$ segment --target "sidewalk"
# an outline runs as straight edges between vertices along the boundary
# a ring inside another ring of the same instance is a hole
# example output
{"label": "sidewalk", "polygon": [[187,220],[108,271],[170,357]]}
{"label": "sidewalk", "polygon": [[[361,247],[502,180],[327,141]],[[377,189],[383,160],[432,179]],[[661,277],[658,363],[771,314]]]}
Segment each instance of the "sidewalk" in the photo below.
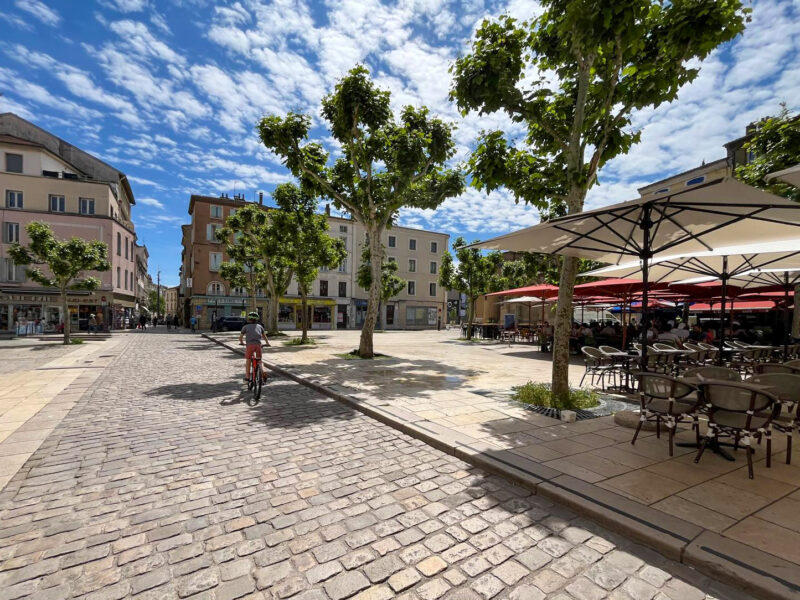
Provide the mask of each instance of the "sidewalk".
{"label": "sidewalk", "polygon": [[65,347],[55,340],[20,339],[4,342],[0,348],[0,359],[4,363],[0,376],[0,491],[61,421],[84,392],[119,351],[119,346],[126,343],[126,337],[100,340],[89,339],[85,344]]}
{"label": "sidewalk", "polygon": [[[698,466],[693,463],[694,450],[676,447],[675,457],[669,460],[666,441],[644,431],[634,447],[630,443],[633,430],[615,425],[611,416],[565,424],[535,413],[503,396],[513,385],[550,379],[550,359],[528,346],[458,342],[452,332],[390,332],[375,335],[376,350],[391,357],[372,361],[347,360],[339,356],[358,346],[358,331],[314,331],[317,346],[282,346],[280,337],[265,354],[266,364],[301,382],[451,454],[511,478],[618,531],[720,579],[733,582],[766,598],[797,598],[800,593],[800,529],[796,517],[800,504],[800,467],[785,465],[784,436],[775,436],[772,469],[765,469],[763,449],[757,449],[754,481],[747,478],[743,457],[732,463],[707,452]],[[214,334],[208,337],[239,352],[237,334]],[[576,363],[570,367],[570,380],[577,385],[584,368]],[[693,441],[690,431],[677,435],[678,440]]]}

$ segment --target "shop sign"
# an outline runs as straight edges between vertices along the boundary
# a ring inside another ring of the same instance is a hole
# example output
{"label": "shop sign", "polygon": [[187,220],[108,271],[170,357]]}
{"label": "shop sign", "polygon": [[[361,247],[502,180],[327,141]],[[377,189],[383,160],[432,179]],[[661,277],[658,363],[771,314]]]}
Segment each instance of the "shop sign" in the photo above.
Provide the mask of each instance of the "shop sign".
{"label": "shop sign", "polygon": [[[60,296],[56,295],[40,295],[18,294],[15,295],[9,294],[2,300],[14,302],[37,303],[49,303],[60,304],[61,300]],[[92,297],[84,296],[73,297],[67,296],[67,302],[70,304],[84,304],[88,302],[91,303]]]}

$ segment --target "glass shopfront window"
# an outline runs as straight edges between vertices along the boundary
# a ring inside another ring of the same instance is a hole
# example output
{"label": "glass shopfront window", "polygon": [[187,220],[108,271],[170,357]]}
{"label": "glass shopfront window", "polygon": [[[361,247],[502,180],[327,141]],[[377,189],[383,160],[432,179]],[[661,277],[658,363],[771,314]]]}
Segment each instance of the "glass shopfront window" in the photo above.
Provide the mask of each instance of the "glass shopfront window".
{"label": "glass shopfront window", "polygon": [[0,305],[0,330],[5,331],[9,330],[9,305]]}
{"label": "glass shopfront window", "polygon": [[429,326],[437,324],[437,307],[425,307],[411,306],[406,308],[406,326]]}
{"label": "glass shopfront window", "polygon": [[295,321],[295,313],[293,305],[285,304],[280,304],[279,307],[278,318],[278,322],[282,324],[289,324],[294,325]]}
{"label": "glass shopfront window", "polygon": [[331,324],[331,306],[314,306],[313,309],[313,324]]}
{"label": "glass shopfront window", "polygon": [[386,325],[394,325],[395,307],[394,305],[386,305]]}
{"label": "glass shopfront window", "polygon": [[22,335],[33,334],[42,332],[42,325],[41,321],[42,315],[42,305],[14,305],[13,310],[13,325],[18,335]]}

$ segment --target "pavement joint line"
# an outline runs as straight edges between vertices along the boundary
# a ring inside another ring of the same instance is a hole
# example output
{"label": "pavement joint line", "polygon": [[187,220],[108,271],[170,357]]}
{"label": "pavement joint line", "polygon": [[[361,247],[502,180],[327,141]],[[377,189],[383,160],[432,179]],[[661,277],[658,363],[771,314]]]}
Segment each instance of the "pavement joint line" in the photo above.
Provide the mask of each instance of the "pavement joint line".
{"label": "pavement joint line", "polygon": [[[774,590],[765,588],[721,567],[692,564],[685,560],[685,552],[693,541],[709,530],[704,528],[693,538],[688,538],[650,522],[548,478],[537,475],[500,458],[465,444],[451,444],[433,437],[433,431],[422,425],[429,420],[422,420],[407,424],[392,418],[390,414],[374,411],[372,406],[349,396],[328,388],[316,380],[305,378],[262,358],[265,367],[335,400],[339,401],[381,422],[447,453],[486,470],[511,479],[529,489],[534,493],[568,505],[568,500],[559,494],[550,492],[520,477],[516,473],[521,473],[589,502],[603,510],[638,523],[661,534],[665,534],[680,542],[677,560],[711,576],[762,594],[766,598],[782,599],[787,596],[775,594]],[[665,556],[672,556],[672,550],[668,545],[656,543],[653,539],[643,537],[639,531],[616,518],[602,519],[592,515],[586,515],[590,518],[614,529],[619,533],[639,540]],[[773,580],[789,590],[793,599],[800,586],[705,545],[701,549],[739,568]],[[202,337],[240,355],[244,356],[244,350],[208,334],[201,333]],[[767,553],[744,545],[730,538],[725,538],[729,542],[768,557]],[[468,448],[472,453],[458,452],[459,448]],[[580,511],[580,507],[572,504],[571,508]],[[642,504],[644,508],[654,510],[650,506]],[[427,434],[421,429],[426,429],[432,434]],[[500,468],[492,463],[500,463]]]}

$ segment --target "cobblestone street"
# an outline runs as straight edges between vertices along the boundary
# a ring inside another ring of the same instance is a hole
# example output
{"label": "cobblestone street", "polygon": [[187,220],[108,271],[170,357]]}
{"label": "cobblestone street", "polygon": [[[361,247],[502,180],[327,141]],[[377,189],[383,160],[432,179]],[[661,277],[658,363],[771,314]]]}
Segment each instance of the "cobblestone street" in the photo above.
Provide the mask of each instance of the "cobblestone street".
{"label": "cobblestone street", "polygon": [[265,386],[261,404],[248,407],[242,381],[242,358],[194,334],[128,333],[120,353],[0,493],[0,600],[78,598],[113,600],[124,598],[297,598],[301,600],[384,599],[527,600],[657,599],[750,598],[642,547],[629,542],[564,509],[288,380],[274,378]]}

